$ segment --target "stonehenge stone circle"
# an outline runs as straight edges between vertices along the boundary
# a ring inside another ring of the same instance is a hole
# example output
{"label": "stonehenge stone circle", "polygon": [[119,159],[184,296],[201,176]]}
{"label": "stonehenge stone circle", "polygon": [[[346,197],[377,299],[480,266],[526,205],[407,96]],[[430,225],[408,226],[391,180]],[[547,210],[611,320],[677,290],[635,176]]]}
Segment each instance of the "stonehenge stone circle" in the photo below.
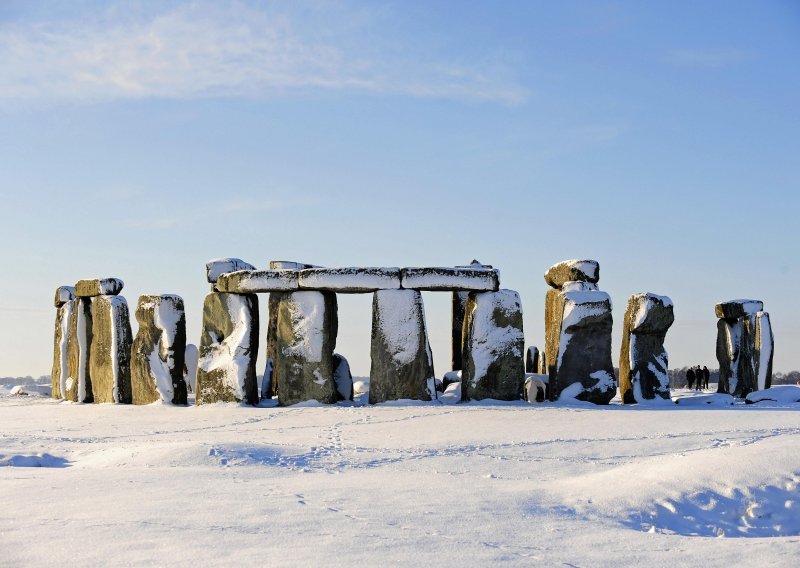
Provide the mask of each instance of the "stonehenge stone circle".
{"label": "stonehenge stone circle", "polygon": [[623,403],[628,404],[658,399],[671,401],[670,394],[668,368],[668,356],[664,346],[666,333],[674,321],[673,304],[669,298],[649,293],[643,293],[630,296],[624,318],[619,370],[619,388]]}
{"label": "stonehenge stone circle", "polygon": [[71,312],[67,344],[67,377],[62,392],[63,399],[75,402],[93,402],[91,377],[89,364],[92,339],[92,302],[90,297],[78,297],[74,302],[74,306]]}
{"label": "stonehenge stone circle", "polygon": [[741,299],[718,303],[715,307],[715,313],[719,319],[717,323],[718,332],[716,353],[720,368],[718,392],[728,393],[737,397],[745,397],[751,392],[767,387],[771,384],[773,339],[768,313],[763,311],[763,302],[757,300]]}
{"label": "stonehenge stone circle", "polygon": [[521,300],[518,293],[512,290],[500,290],[496,292],[474,292],[469,295],[465,311],[463,335],[462,401],[489,399],[518,400],[522,398],[525,376],[523,353],[524,349],[524,338]]}
{"label": "stonehenge stone circle", "polygon": [[259,318],[258,309],[258,297],[254,294],[235,294],[220,292],[211,292],[205,298],[196,382],[196,404],[220,402],[243,402],[254,405],[258,404],[259,398],[255,364],[258,348]]}
{"label": "stonehenge stone circle", "polygon": [[333,375],[333,356],[338,328],[337,304],[335,294],[316,291],[299,291],[286,293],[278,300],[275,339],[273,380],[278,379],[278,399],[281,405],[289,405],[312,400],[330,404],[336,402],[336,388]]}
{"label": "stonehenge stone circle", "polygon": [[132,402],[130,361],[132,342],[132,335],[128,305],[124,297],[112,295],[101,295],[94,298],[92,320],[92,339],[90,351],[90,374],[92,382],[93,399],[95,403],[123,403],[128,404]]}
{"label": "stonehenge stone circle", "polygon": [[554,288],[546,293],[545,318],[545,355],[549,378],[548,386],[550,399],[569,398],[607,405],[615,395],[617,387],[611,355],[612,305],[610,297],[604,292],[598,290],[596,284],[599,279],[599,263],[591,260],[569,260],[556,264],[545,272],[545,281]]}
{"label": "stonehenge stone circle", "polygon": [[374,292],[372,310],[371,364],[369,398],[371,404],[400,399],[430,400],[436,393],[430,388],[435,378],[432,355],[428,340],[421,293],[416,290],[382,290]]}
{"label": "stonehenge stone circle", "polygon": [[139,328],[133,343],[131,361],[132,400],[134,404],[148,404],[158,401],[175,404],[187,404],[187,390],[183,377],[184,361],[186,345],[186,325],[183,300],[179,295],[143,295],[139,297],[136,312],[136,317]]}
{"label": "stonehenge stone circle", "polygon": [[54,304],[56,308],[56,314],[54,334],[54,352],[51,379],[52,388],[51,392],[52,398],[62,399],[66,390],[66,383],[68,374],[67,353],[71,316],[75,303],[74,288],[70,286],[62,286],[56,289]]}

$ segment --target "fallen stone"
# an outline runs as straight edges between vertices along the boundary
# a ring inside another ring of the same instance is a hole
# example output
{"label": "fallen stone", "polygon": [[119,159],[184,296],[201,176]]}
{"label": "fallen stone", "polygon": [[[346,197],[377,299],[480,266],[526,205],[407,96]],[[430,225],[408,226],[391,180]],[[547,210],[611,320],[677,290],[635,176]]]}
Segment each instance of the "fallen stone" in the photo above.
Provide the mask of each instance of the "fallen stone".
{"label": "fallen stone", "polygon": [[255,270],[254,266],[238,258],[220,258],[216,259],[212,259],[206,263],[207,279],[208,283],[215,284],[218,280],[219,276],[224,273],[240,271],[241,270]]}
{"label": "fallen stone", "polygon": [[199,351],[196,345],[187,343],[185,350],[184,361],[184,381],[187,387],[187,392],[196,393],[196,380],[199,357]]}
{"label": "fallen stone", "polygon": [[[51,380],[52,387],[51,392],[52,398],[57,399],[64,399],[67,391],[66,385],[68,376],[68,340],[70,333],[70,326],[72,313],[77,303],[74,299],[61,303],[57,308],[57,312],[55,321],[54,342],[54,353]],[[59,296],[57,291],[56,300],[58,301]]]}
{"label": "fallen stone", "polygon": [[75,288],[71,286],[60,286],[55,290],[54,306],[58,308],[64,304],[71,301],[75,299]]}
{"label": "fallen stone", "polygon": [[664,347],[665,336],[674,321],[672,300],[667,297],[648,293],[632,295],[629,299],[623,322],[623,334],[620,354],[619,377],[619,388],[622,399],[625,404],[641,402],[658,398],[671,401],[668,370],[668,355]]}
{"label": "fallen stone", "polygon": [[539,358],[540,360],[540,354],[538,348],[535,346],[529,346],[526,352],[525,369],[526,373],[538,373],[540,365]]}
{"label": "fallen stone", "polygon": [[424,268],[401,268],[401,288],[406,289],[433,291],[497,291],[499,287],[499,278],[498,273],[495,269],[477,268],[431,267]]}
{"label": "fallen stone", "polygon": [[338,324],[335,294],[315,291],[297,291],[283,294],[278,303],[273,379],[278,378],[278,398],[281,405],[289,405],[314,400],[329,404],[336,403],[336,387],[333,375],[333,360]]}
{"label": "fallen stone", "polygon": [[92,387],[89,360],[92,337],[92,300],[87,297],[81,297],[76,299],[70,316],[69,331],[67,343],[67,377],[61,392],[65,400],[77,402],[92,402]]}
{"label": "fallen stone", "polygon": [[517,400],[522,399],[525,375],[525,369],[523,356],[524,342],[522,308],[519,294],[512,290],[500,290],[496,292],[470,292],[465,312],[463,349],[462,396],[463,401],[484,399]]}
{"label": "fallen stone", "polygon": [[316,268],[299,271],[299,285],[302,290],[318,290],[341,293],[366,293],[386,289],[400,289],[400,268],[387,268],[374,267],[370,268]]}
{"label": "fallen stone", "polygon": [[469,292],[461,291],[455,291],[452,296],[451,359],[451,366],[452,370],[457,371],[463,369],[463,359],[462,355],[463,347],[463,323],[466,304]]}
{"label": "fallen stone", "polygon": [[547,292],[545,316],[546,324],[546,357],[549,379],[549,393],[551,400],[574,399],[606,405],[615,396],[617,387],[611,355],[612,310],[611,299],[604,291],[561,291],[552,289]]}
{"label": "fallen stone", "polygon": [[778,404],[791,404],[800,402],[800,386],[794,385],[778,385],[776,386],[753,392],[747,395],[745,401],[748,405],[761,402],[772,402]]}
{"label": "fallen stone", "polygon": [[291,270],[243,270],[220,274],[214,288],[220,292],[242,294],[288,291],[298,290],[298,272]]}
{"label": "fallen stone", "polygon": [[103,295],[95,298],[93,302],[92,327],[93,332],[90,353],[90,374],[92,381],[93,402],[98,403],[119,403],[128,404],[132,403],[131,370],[130,359],[131,355],[132,337],[128,305],[123,296]]}
{"label": "fallen stone", "polygon": [[774,345],[774,339],[768,312],[759,311],[756,315],[755,355],[757,384],[757,390],[762,390],[771,388],[771,384],[773,367]]}
{"label": "fallen stone", "polygon": [[117,295],[122,291],[124,284],[122,280],[117,278],[105,278],[101,279],[88,279],[80,280],[75,284],[74,291],[74,295],[78,297],[94,297],[104,295]]}
{"label": "fallen stone", "polygon": [[333,354],[333,374],[337,392],[337,400],[343,400],[347,401],[352,400],[354,395],[353,380],[348,361],[346,358],[339,354]]}
{"label": "fallen stone", "polygon": [[233,294],[214,292],[206,295],[203,312],[203,320],[198,363],[196,405],[219,402],[243,402],[254,405],[258,403],[259,397],[255,364],[257,355],[259,326],[258,297],[254,294]]}
{"label": "fallen stone", "polygon": [[595,284],[599,281],[599,263],[594,260],[582,260],[574,259],[560,262],[550,267],[546,272],[544,276],[545,280],[549,286],[558,289],[568,282],[575,281],[589,282]]}
{"label": "fallen stone", "polygon": [[433,384],[435,378],[432,355],[428,340],[421,292],[414,290],[382,290],[374,293],[373,305],[369,402],[375,404],[391,400],[410,399],[429,401],[436,395],[430,390],[429,383]]}
{"label": "fallen stone", "polygon": [[183,377],[184,361],[186,346],[186,324],[183,299],[176,295],[143,295],[139,297],[135,316],[139,326],[132,348],[131,376],[133,404],[149,404],[159,401],[164,403],[187,404],[187,389]]}
{"label": "fallen stone", "polygon": [[763,310],[763,302],[757,300],[739,299],[716,304],[715,309],[716,317],[733,321],[745,316],[753,316],[758,312]]}

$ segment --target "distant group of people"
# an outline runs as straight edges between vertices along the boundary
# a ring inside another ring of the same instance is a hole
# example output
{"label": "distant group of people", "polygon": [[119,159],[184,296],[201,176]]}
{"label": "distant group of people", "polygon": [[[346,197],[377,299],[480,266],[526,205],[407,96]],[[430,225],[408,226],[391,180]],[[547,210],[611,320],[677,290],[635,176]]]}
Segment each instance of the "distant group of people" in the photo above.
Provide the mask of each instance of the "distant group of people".
{"label": "distant group of people", "polygon": [[686,380],[689,389],[702,390],[709,388],[709,380],[710,374],[709,369],[705,366],[702,367],[698,366],[690,367],[686,372]]}

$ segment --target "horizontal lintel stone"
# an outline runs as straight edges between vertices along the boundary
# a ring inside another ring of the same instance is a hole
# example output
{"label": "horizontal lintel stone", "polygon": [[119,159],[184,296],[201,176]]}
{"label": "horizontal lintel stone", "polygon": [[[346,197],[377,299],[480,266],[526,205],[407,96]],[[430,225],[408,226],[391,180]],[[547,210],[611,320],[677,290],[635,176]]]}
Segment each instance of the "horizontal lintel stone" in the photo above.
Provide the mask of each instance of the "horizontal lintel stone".
{"label": "horizontal lintel stone", "polygon": [[122,291],[124,284],[122,280],[117,278],[96,278],[94,279],[86,279],[80,280],[75,284],[74,293],[76,297],[94,297],[104,295],[117,295]]}
{"label": "horizontal lintel stone", "polygon": [[379,290],[400,289],[400,269],[393,267],[351,267],[347,268],[316,268],[299,271],[299,285],[301,290],[320,290],[341,293],[367,293]]}
{"label": "horizontal lintel stone", "polygon": [[497,291],[499,287],[499,275],[497,270],[481,268],[425,267],[417,268],[402,268],[401,286],[405,289],[411,289],[433,291]]}
{"label": "horizontal lintel stone", "polygon": [[244,294],[292,291],[298,290],[298,271],[283,269],[279,270],[243,270],[220,274],[215,285],[215,289],[220,292]]}

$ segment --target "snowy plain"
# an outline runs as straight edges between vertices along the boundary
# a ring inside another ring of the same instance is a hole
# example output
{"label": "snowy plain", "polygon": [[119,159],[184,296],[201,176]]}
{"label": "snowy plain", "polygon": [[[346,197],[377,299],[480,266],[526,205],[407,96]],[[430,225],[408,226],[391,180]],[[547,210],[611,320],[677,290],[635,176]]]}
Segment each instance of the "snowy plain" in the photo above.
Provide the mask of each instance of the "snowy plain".
{"label": "snowy plain", "polygon": [[[665,566],[797,566],[800,546],[800,403],[770,401],[731,405],[710,396],[691,404],[622,407],[617,399],[606,408],[587,404],[482,402],[458,405],[404,401],[381,405],[301,405],[285,408],[217,404],[194,407],[73,404],[48,399],[49,385],[0,379],[0,565],[115,566],[141,565],[214,566],[263,564],[271,566],[431,565],[444,566],[484,565]],[[704,395],[678,389],[673,395],[685,401]]]}

